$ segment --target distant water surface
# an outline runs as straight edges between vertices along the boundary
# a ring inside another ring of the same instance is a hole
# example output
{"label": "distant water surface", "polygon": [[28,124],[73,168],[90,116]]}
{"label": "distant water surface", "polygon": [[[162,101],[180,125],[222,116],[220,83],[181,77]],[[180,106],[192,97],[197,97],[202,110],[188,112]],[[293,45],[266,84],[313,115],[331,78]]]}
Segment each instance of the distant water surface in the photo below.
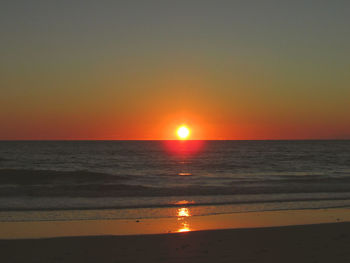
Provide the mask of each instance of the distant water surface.
{"label": "distant water surface", "polygon": [[199,215],[236,212],[335,207],[350,207],[350,141],[1,141],[0,146],[0,221],[94,219],[147,218],[174,216],[177,207],[191,207],[192,215]]}

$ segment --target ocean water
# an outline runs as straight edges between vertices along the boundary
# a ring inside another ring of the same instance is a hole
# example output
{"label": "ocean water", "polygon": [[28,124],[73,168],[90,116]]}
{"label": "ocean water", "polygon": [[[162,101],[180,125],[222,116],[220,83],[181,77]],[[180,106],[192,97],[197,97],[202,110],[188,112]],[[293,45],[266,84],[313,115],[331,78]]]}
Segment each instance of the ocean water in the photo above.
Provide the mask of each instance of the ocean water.
{"label": "ocean water", "polygon": [[0,221],[72,220],[83,219],[109,219],[175,217],[178,207],[187,207],[191,209],[191,215],[196,216],[213,214],[258,211],[294,209],[313,209],[339,207],[350,207],[350,141],[337,141],[4,141],[0,142]]}

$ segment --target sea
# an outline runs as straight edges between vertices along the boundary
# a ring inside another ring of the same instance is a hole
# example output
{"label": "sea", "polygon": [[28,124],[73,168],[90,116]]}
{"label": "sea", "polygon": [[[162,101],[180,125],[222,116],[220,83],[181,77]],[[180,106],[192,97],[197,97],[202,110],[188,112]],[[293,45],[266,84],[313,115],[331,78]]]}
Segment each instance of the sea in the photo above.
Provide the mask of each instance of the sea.
{"label": "sea", "polygon": [[350,207],[350,140],[310,140],[306,141],[0,141],[0,222],[63,220],[136,219],[176,217],[176,210],[180,207],[191,207],[191,216],[199,216],[232,213],[304,209],[319,209],[341,207]]}

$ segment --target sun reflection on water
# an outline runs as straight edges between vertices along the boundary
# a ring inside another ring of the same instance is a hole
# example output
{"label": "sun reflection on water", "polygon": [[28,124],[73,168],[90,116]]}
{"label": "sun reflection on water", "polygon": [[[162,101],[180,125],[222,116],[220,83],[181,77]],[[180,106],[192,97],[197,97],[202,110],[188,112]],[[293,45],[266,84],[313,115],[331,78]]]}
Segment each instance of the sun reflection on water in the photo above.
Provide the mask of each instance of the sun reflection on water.
{"label": "sun reflection on water", "polygon": [[185,207],[181,207],[183,208],[179,208],[177,211],[177,215],[179,218],[179,219],[183,217],[187,217],[191,216],[190,213],[189,209]]}
{"label": "sun reflection on water", "polygon": [[174,204],[179,205],[184,205],[193,204],[196,202],[194,201],[181,200],[179,201],[174,202]]}

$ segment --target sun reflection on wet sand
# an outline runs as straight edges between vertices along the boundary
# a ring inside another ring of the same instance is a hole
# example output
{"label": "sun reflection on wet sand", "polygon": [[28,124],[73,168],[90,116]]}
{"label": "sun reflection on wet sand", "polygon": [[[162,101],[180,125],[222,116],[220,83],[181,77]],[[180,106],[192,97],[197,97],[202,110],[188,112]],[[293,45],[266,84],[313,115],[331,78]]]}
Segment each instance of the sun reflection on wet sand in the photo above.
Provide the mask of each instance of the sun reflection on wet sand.
{"label": "sun reflection on wet sand", "polygon": [[190,210],[189,209],[185,207],[182,207],[177,209],[177,214],[178,220],[180,224],[178,229],[177,232],[187,232],[191,231],[190,225],[186,219],[187,218],[191,216]]}
{"label": "sun reflection on wet sand", "polygon": [[182,226],[179,230],[178,228],[178,232],[187,232],[191,231],[191,230],[188,223],[184,222],[183,221]]}

